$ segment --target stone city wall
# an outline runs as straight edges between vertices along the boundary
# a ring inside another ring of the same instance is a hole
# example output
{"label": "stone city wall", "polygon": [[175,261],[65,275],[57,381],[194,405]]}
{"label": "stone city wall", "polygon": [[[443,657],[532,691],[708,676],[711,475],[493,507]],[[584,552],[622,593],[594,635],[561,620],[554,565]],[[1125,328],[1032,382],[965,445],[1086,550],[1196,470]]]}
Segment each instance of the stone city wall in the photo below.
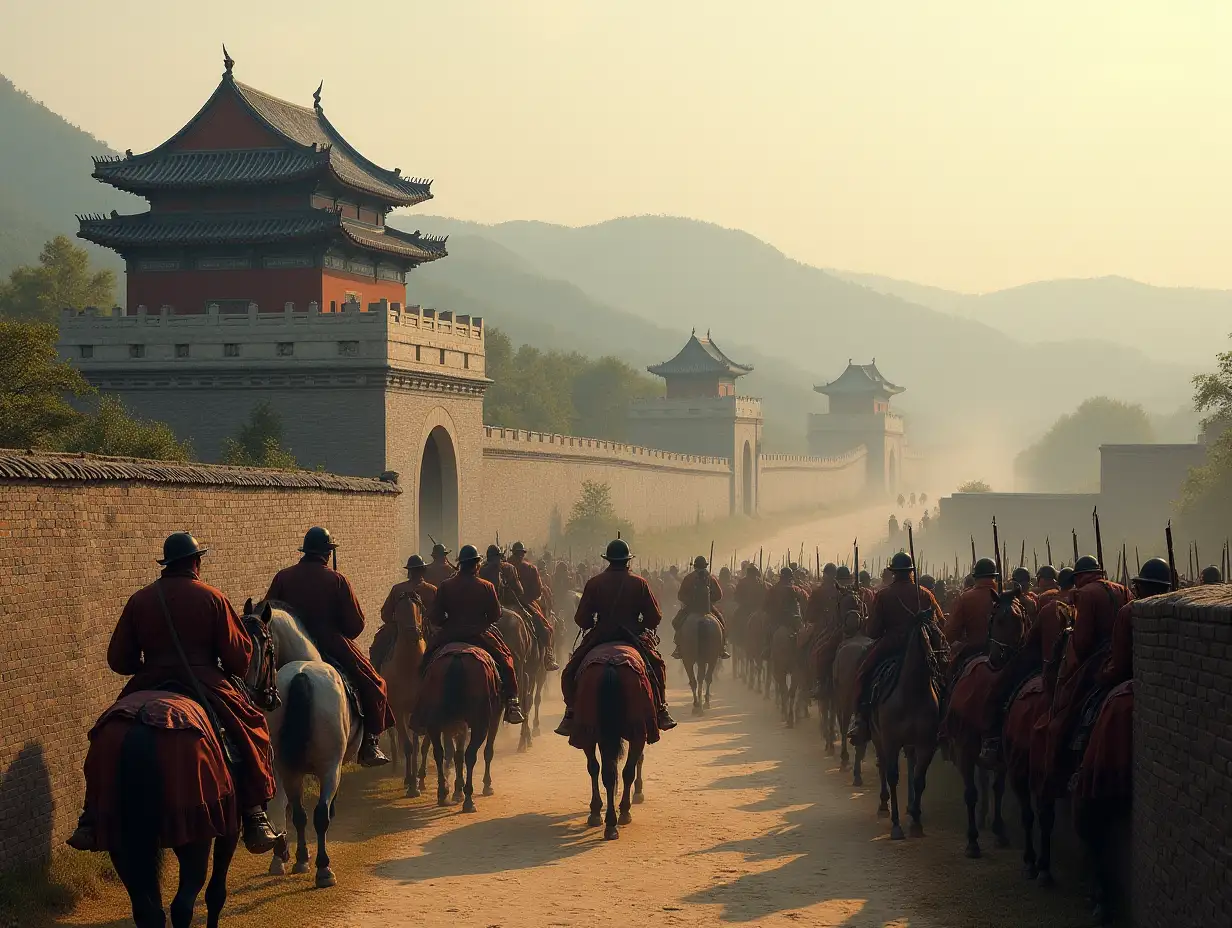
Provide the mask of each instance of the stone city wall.
{"label": "stone city wall", "polygon": [[247,596],[262,597],[275,571],[294,562],[306,527],[327,524],[340,542],[339,565],[355,585],[371,629],[389,585],[401,578],[392,544],[400,494],[396,486],[375,479],[96,457],[0,452],[0,612],[6,626],[0,660],[0,846],[0,869],[49,854],[72,831],[83,795],[82,766],[90,727],[125,682],[107,668],[105,656],[108,640],[127,597],[158,576],[162,539],[172,531],[190,529],[212,549],[204,561],[203,580],[221,589],[239,609]]}
{"label": "stone city wall", "polygon": [[833,457],[814,457],[787,455],[762,455],[758,489],[758,506],[760,514],[770,514],[849,500],[865,492],[868,486],[867,449],[860,447],[844,455]]}

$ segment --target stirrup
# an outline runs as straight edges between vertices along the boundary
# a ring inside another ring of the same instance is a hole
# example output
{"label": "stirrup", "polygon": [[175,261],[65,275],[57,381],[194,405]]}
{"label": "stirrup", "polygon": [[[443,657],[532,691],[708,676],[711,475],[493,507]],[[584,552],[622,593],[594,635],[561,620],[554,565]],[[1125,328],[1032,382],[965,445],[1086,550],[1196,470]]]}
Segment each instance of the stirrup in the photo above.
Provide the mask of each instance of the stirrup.
{"label": "stirrup", "polygon": [[573,720],[572,711],[567,709],[559,724],[554,732],[559,735],[566,736],[571,735],[572,722]]}
{"label": "stirrup", "polygon": [[507,723],[516,725],[525,723],[526,719],[523,713],[517,698],[515,697],[506,703],[504,714],[504,719]]}

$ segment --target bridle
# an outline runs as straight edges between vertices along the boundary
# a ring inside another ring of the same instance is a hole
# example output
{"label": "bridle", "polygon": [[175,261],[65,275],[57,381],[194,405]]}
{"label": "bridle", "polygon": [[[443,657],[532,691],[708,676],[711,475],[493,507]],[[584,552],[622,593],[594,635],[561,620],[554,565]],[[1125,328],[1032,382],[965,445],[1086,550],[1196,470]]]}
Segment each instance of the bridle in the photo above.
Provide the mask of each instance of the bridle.
{"label": "bridle", "polygon": [[[1020,635],[1017,642],[1009,643],[996,638],[992,633],[992,626],[994,618],[1002,607],[999,602],[993,613],[989,618],[989,629],[987,640],[989,645],[996,645],[1000,650],[1002,660],[998,662],[998,669],[1008,664],[1022,647],[1026,632],[1026,615],[1021,616],[1023,620],[1020,624]],[[1007,608],[1012,612],[1014,610],[1017,600],[1011,600]],[[993,663],[991,649],[989,649],[989,664]]]}
{"label": "bridle", "polygon": [[265,712],[272,712],[282,704],[277,688],[276,679],[277,668],[274,637],[269,625],[263,621],[259,615],[246,614],[241,621],[257,652],[259,662],[255,682],[250,684],[245,678],[244,685],[254,703]]}

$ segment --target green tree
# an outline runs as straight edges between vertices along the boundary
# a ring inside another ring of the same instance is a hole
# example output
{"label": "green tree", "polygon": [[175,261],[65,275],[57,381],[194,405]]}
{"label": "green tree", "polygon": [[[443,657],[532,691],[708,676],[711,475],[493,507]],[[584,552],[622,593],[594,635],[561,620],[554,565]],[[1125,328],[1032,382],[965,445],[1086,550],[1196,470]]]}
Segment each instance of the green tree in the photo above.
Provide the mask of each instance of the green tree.
{"label": "green tree", "polygon": [[988,493],[992,491],[991,487],[986,481],[978,479],[969,480],[959,485],[956,492],[961,493]]}
{"label": "green tree", "polygon": [[1180,502],[1181,530],[1187,536],[1200,538],[1208,549],[1223,542],[1232,516],[1232,429],[1227,428],[1232,422],[1232,352],[1223,352],[1217,355],[1218,368],[1215,372],[1196,375],[1194,379],[1194,408],[1203,415],[1202,424],[1208,440],[1205,464],[1191,469],[1182,487]]}
{"label": "green tree", "polygon": [[631,537],[632,523],[619,517],[612,502],[610,485],[595,481],[583,481],[580,496],[573,507],[565,529],[565,541],[580,550],[601,549],[606,543],[619,535],[627,540]]}
{"label": "green tree", "polygon": [[235,465],[287,469],[295,469],[297,465],[294,455],[282,447],[283,427],[281,418],[268,401],[262,401],[253,408],[245,424],[241,426],[236,436],[227,438],[224,443],[222,457],[223,463]]}
{"label": "green tree", "polygon": [[1097,492],[1100,484],[1100,445],[1114,443],[1153,443],[1154,435],[1150,419],[1143,407],[1100,396],[1085,400],[1074,412],[1060,417],[1040,440],[1020,453],[1015,460],[1015,470],[1023,490],[1053,492]]}
{"label": "green tree", "polygon": [[93,412],[81,417],[64,431],[57,444],[59,450],[168,461],[188,461],[193,459],[191,443],[179,441],[170,427],[165,423],[131,416],[118,396],[104,394],[100,396]]}
{"label": "green tree", "polygon": [[67,236],[59,235],[44,245],[37,266],[22,266],[11,271],[8,282],[0,282],[0,317],[21,321],[57,322],[61,308],[80,309],[89,306],[109,307],[114,304],[116,279],[111,270],[91,271],[87,251],[74,245]]}
{"label": "green tree", "polygon": [[82,418],[82,414],[71,406],[66,397],[88,395],[94,391],[79,371],[59,358],[56,351],[57,331],[53,325],[0,321],[0,448],[54,448],[63,432]]}

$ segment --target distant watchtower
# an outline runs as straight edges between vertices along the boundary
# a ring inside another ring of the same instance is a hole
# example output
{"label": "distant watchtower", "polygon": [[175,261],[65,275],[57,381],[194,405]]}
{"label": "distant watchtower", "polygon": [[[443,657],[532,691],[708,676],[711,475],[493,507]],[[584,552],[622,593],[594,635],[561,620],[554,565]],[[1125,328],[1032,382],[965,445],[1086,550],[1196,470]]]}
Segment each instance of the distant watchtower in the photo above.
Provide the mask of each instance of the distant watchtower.
{"label": "distant watchtower", "polygon": [[810,453],[817,456],[840,455],[862,445],[868,448],[870,486],[888,491],[898,491],[903,458],[904,434],[902,418],[890,410],[890,399],[906,389],[889,382],[877,369],[874,358],[870,364],[853,364],[849,358],[848,366],[838,378],[826,384],[815,386],[814,391],[829,397],[829,413],[809,415],[808,434]]}
{"label": "distant watchtower", "polygon": [[732,461],[731,512],[751,514],[757,511],[758,464],[761,448],[762,413],[759,399],[736,395],[736,380],[752,371],[753,367],[736,363],[726,356],[711,339],[709,333],[702,339],[694,332],[679,353],[671,360],[646,368],[650,373],[663,377],[666,383],[665,398],[635,404],[630,408],[632,442],[645,446],[684,453],[724,457]]}

